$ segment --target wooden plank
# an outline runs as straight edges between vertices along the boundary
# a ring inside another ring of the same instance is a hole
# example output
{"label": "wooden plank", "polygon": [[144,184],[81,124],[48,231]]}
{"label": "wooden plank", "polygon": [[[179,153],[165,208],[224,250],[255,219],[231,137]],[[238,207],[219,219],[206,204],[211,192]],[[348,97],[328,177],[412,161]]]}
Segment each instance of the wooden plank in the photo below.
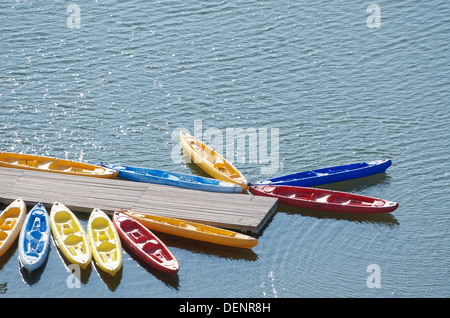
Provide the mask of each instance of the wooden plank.
{"label": "wooden plank", "polygon": [[[165,200],[158,196],[146,192],[138,202],[132,208],[138,211],[175,217],[183,219],[188,219],[193,221],[206,223],[211,225],[218,226],[226,224],[226,228],[233,228],[236,224],[239,230],[248,230],[252,228],[260,229],[268,219],[266,216],[268,213],[272,214],[275,210],[274,201],[266,197],[259,197],[255,200],[253,195],[207,193],[201,193],[193,191],[202,195],[203,199],[198,199],[186,206],[186,201],[180,199],[180,197],[172,197],[171,200]],[[239,206],[229,204],[232,199],[239,199]]]}
{"label": "wooden plank", "polygon": [[25,170],[17,169],[3,168],[1,169],[0,170],[0,176],[20,176],[24,174]]}
{"label": "wooden plank", "polygon": [[60,201],[76,212],[91,212],[93,208],[99,208],[108,213],[122,209],[128,209],[144,213],[150,213],[190,220],[230,229],[258,233],[261,228],[274,213],[278,203],[276,199],[245,194],[231,194],[199,191],[161,185],[135,182],[117,179],[108,179],[78,176],[44,172],[6,168],[0,168],[0,198],[4,204],[8,204],[21,196],[29,206],[42,201],[49,209],[55,201]]}
{"label": "wooden plank", "polygon": [[107,197],[112,198],[124,196],[132,198],[139,198],[143,194],[144,190],[136,190],[132,189],[130,190],[118,188],[112,188],[96,186],[87,186],[65,183],[56,183],[34,182],[33,179],[23,178],[10,187],[11,191],[18,192],[23,192],[28,191],[34,193],[50,192],[70,195],[73,194],[85,194],[89,193],[90,196],[95,197]]}

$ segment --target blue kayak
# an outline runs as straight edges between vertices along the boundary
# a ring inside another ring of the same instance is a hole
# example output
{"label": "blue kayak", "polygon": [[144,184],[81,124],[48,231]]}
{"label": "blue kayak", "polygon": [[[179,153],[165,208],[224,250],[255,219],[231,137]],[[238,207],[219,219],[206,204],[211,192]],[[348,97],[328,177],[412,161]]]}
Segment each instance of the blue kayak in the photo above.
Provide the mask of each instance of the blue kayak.
{"label": "blue kayak", "polygon": [[168,171],[122,165],[108,164],[103,162],[99,164],[104,167],[118,171],[117,177],[133,181],[151,183],[172,186],[196,190],[227,193],[241,193],[244,189],[239,185],[215,179],[179,173],[169,172]]}
{"label": "blue kayak", "polygon": [[385,172],[388,167],[392,164],[391,160],[377,160],[365,162],[356,163],[313,170],[302,172],[292,174],[264,180],[253,183],[253,185],[285,185],[309,187],[338,182],[372,175]]}
{"label": "blue kayak", "polygon": [[50,246],[50,229],[49,216],[47,211],[42,203],[38,203],[27,215],[21,230],[19,238],[19,258],[21,265],[30,272],[40,267],[44,262],[48,254]]}

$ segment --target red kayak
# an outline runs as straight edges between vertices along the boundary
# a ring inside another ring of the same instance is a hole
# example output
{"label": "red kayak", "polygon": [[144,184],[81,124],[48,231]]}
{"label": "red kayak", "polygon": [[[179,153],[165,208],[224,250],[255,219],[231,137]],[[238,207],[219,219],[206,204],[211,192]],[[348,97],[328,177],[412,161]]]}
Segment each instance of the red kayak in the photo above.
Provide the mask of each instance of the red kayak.
{"label": "red kayak", "polygon": [[179,265],[178,261],[172,253],[162,241],[148,229],[136,220],[121,212],[115,212],[113,218],[114,225],[116,227],[120,237],[126,246],[130,248],[138,257],[154,268],[167,273],[175,275],[179,269]]}
{"label": "red kayak", "polygon": [[294,186],[276,185],[251,185],[249,188],[250,192],[256,195],[275,197],[279,199],[279,203],[303,208],[314,209],[338,212],[367,214],[370,213],[386,213],[394,211],[400,204],[394,202],[362,195],[316,188]]}

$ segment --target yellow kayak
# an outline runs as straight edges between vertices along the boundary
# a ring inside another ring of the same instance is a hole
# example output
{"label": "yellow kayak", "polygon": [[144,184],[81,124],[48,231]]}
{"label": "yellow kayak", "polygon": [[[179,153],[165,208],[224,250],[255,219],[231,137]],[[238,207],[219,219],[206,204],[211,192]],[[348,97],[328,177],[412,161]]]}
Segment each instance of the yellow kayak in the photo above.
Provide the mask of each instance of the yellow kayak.
{"label": "yellow kayak", "polygon": [[56,202],[52,207],[50,215],[50,222],[52,233],[61,252],[66,258],[70,262],[79,266],[84,269],[89,265],[92,257],[92,252],[85,232],[80,222],[77,218],[67,207],[60,203]]}
{"label": "yellow kayak", "polygon": [[4,167],[40,171],[52,172],[57,173],[105,178],[114,178],[119,172],[114,170],[95,165],[68,160],[42,156],[23,154],[4,152],[0,152],[0,167]]}
{"label": "yellow kayak", "polygon": [[206,172],[213,177],[219,180],[226,181],[231,183],[238,184],[243,188],[243,192],[247,190],[247,181],[243,174],[222,156],[196,138],[181,130],[180,133],[180,140],[182,147],[194,163],[195,163]]}
{"label": "yellow kayak", "polygon": [[6,207],[0,215],[0,257],[4,254],[14,242],[20,233],[21,229],[27,213],[26,206],[23,200],[19,198]]}
{"label": "yellow kayak", "polygon": [[119,271],[122,266],[123,260],[123,254],[122,247],[119,235],[115,227],[109,217],[104,212],[99,209],[94,209],[91,214],[88,223],[88,237],[92,251],[93,257],[100,268],[104,271],[113,276]]}
{"label": "yellow kayak", "polygon": [[258,242],[256,238],[239,233],[211,226],[173,218],[157,216],[145,213],[133,212],[134,211],[124,210],[123,212],[135,219],[143,225],[151,230],[191,239],[227,246],[251,249],[252,247],[256,246]]}

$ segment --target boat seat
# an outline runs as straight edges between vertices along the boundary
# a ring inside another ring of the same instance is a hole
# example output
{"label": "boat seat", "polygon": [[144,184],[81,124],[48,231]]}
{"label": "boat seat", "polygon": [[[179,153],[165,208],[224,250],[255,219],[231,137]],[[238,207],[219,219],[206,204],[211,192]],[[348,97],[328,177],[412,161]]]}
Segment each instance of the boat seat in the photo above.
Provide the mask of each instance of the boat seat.
{"label": "boat seat", "polygon": [[34,252],[28,252],[25,254],[29,257],[39,258],[37,257],[39,257],[39,254],[33,251]]}
{"label": "boat seat", "polygon": [[[93,171],[94,174],[101,174],[105,173],[105,169],[103,168],[95,168]],[[82,172],[86,171],[85,169],[81,169]]]}
{"label": "boat seat", "polygon": [[369,202],[365,202],[360,200],[352,200],[348,203],[351,205],[367,206],[372,206],[373,204]]}
{"label": "boat seat", "polygon": [[376,200],[371,204],[374,206],[382,206],[386,203],[382,200]]}
{"label": "boat seat", "polygon": [[38,163],[38,161],[36,160],[19,160],[18,163],[18,165],[32,167],[36,167]]}
{"label": "boat seat", "polygon": [[64,228],[62,229],[62,233],[65,235],[70,235],[76,231],[72,230],[74,229],[70,227],[66,228]]}
{"label": "boat seat", "polygon": [[76,245],[82,242],[84,240],[78,235],[72,234],[65,238],[64,243],[67,245]]}
{"label": "boat seat", "polygon": [[38,240],[42,237],[42,233],[39,231],[37,230],[33,230],[35,231],[32,231],[28,233],[27,232],[26,238],[30,240],[34,240],[32,239]]}
{"label": "boat seat", "polygon": [[295,193],[293,197],[301,200],[309,200],[310,198],[310,196],[306,194],[302,193],[297,193],[296,195]]}
{"label": "boat seat", "polygon": [[71,218],[70,214],[65,211],[59,211],[54,217],[54,221],[61,224],[69,222],[73,218]]}
{"label": "boat seat", "polygon": [[8,219],[1,225],[0,226],[0,230],[6,230],[4,231],[11,230],[13,228],[16,222],[16,220],[15,219],[11,220],[9,219],[8,221]]}
{"label": "boat seat", "polygon": [[78,173],[80,172],[84,172],[85,170],[81,168],[75,167],[71,167],[63,171],[72,172]]}
{"label": "boat seat", "polygon": [[41,253],[43,249],[44,245],[44,242],[36,239],[32,239],[31,241],[30,239],[27,245],[27,254],[32,253]]}
{"label": "boat seat", "polygon": [[45,243],[42,241],[40,241],[38,246],[37,247],[36,251],[39,253],[41,253],[43,251]]}
{"label": "boat seat", "polygon": [[262,191],[266,192],[267,193],[271,193],[273,192],[275,194],[283,195],[285,194],[279,191],[276,190],[279,190],[275,187],[271,186],[266,186],[264,187],[263,187]]}
{"label": "boat seat", "polygon": [[41,226],[41,222],[40,218],[36,217],[31,228],[33,230],[39,230]]}
{"label": "boat seat", "polygon": [[98,241],[102,242],[111,240],[110,239],[110,238],[107,234],[107,233],[103,231],[98,234],[98,239],[97,237]]}
{"label": "boat seat", "polygon": [[162,263],[165,258],[165,256],[160,248],[153,253],[149,255],[157,261],[161,263]]}
{"label": "boat seat", "polygon": [[99,245],[97,246],[97,250],[100,252],[105,253],[109,253],[117,248],[116,245],[108,241],[104,241],[106,242],[103,242]]}
{"label": "boat seat", "polygon": [[168,180],[172,180],[177,181],[179,180],[179,178],[171,174],[170,175],[168,174],[164,174],[163,178],[164,177],[168,179]]}
{"label": "boat seat", "polygon": [[331,195],[326,195],[321,197],[320,197],[317,199],[315,200],[318,202],[330,202],[328,201],[330,196]]}
{"label": "boat seat", "polygon": [[5,240],[8,236],[8,234],[1,230],[0,231],[0,241],[3,240]]}
{"label": "boat seat", "polygon": [[194,181],[192,177],[190,176],[182,176],[178,178],[179,181],[192,182]]}
{"label": "boat seat", "polygon": [[146,241],[146,237],[138,230],[134,230],[129,233],[131,238],[137,243],[142,243]]}

